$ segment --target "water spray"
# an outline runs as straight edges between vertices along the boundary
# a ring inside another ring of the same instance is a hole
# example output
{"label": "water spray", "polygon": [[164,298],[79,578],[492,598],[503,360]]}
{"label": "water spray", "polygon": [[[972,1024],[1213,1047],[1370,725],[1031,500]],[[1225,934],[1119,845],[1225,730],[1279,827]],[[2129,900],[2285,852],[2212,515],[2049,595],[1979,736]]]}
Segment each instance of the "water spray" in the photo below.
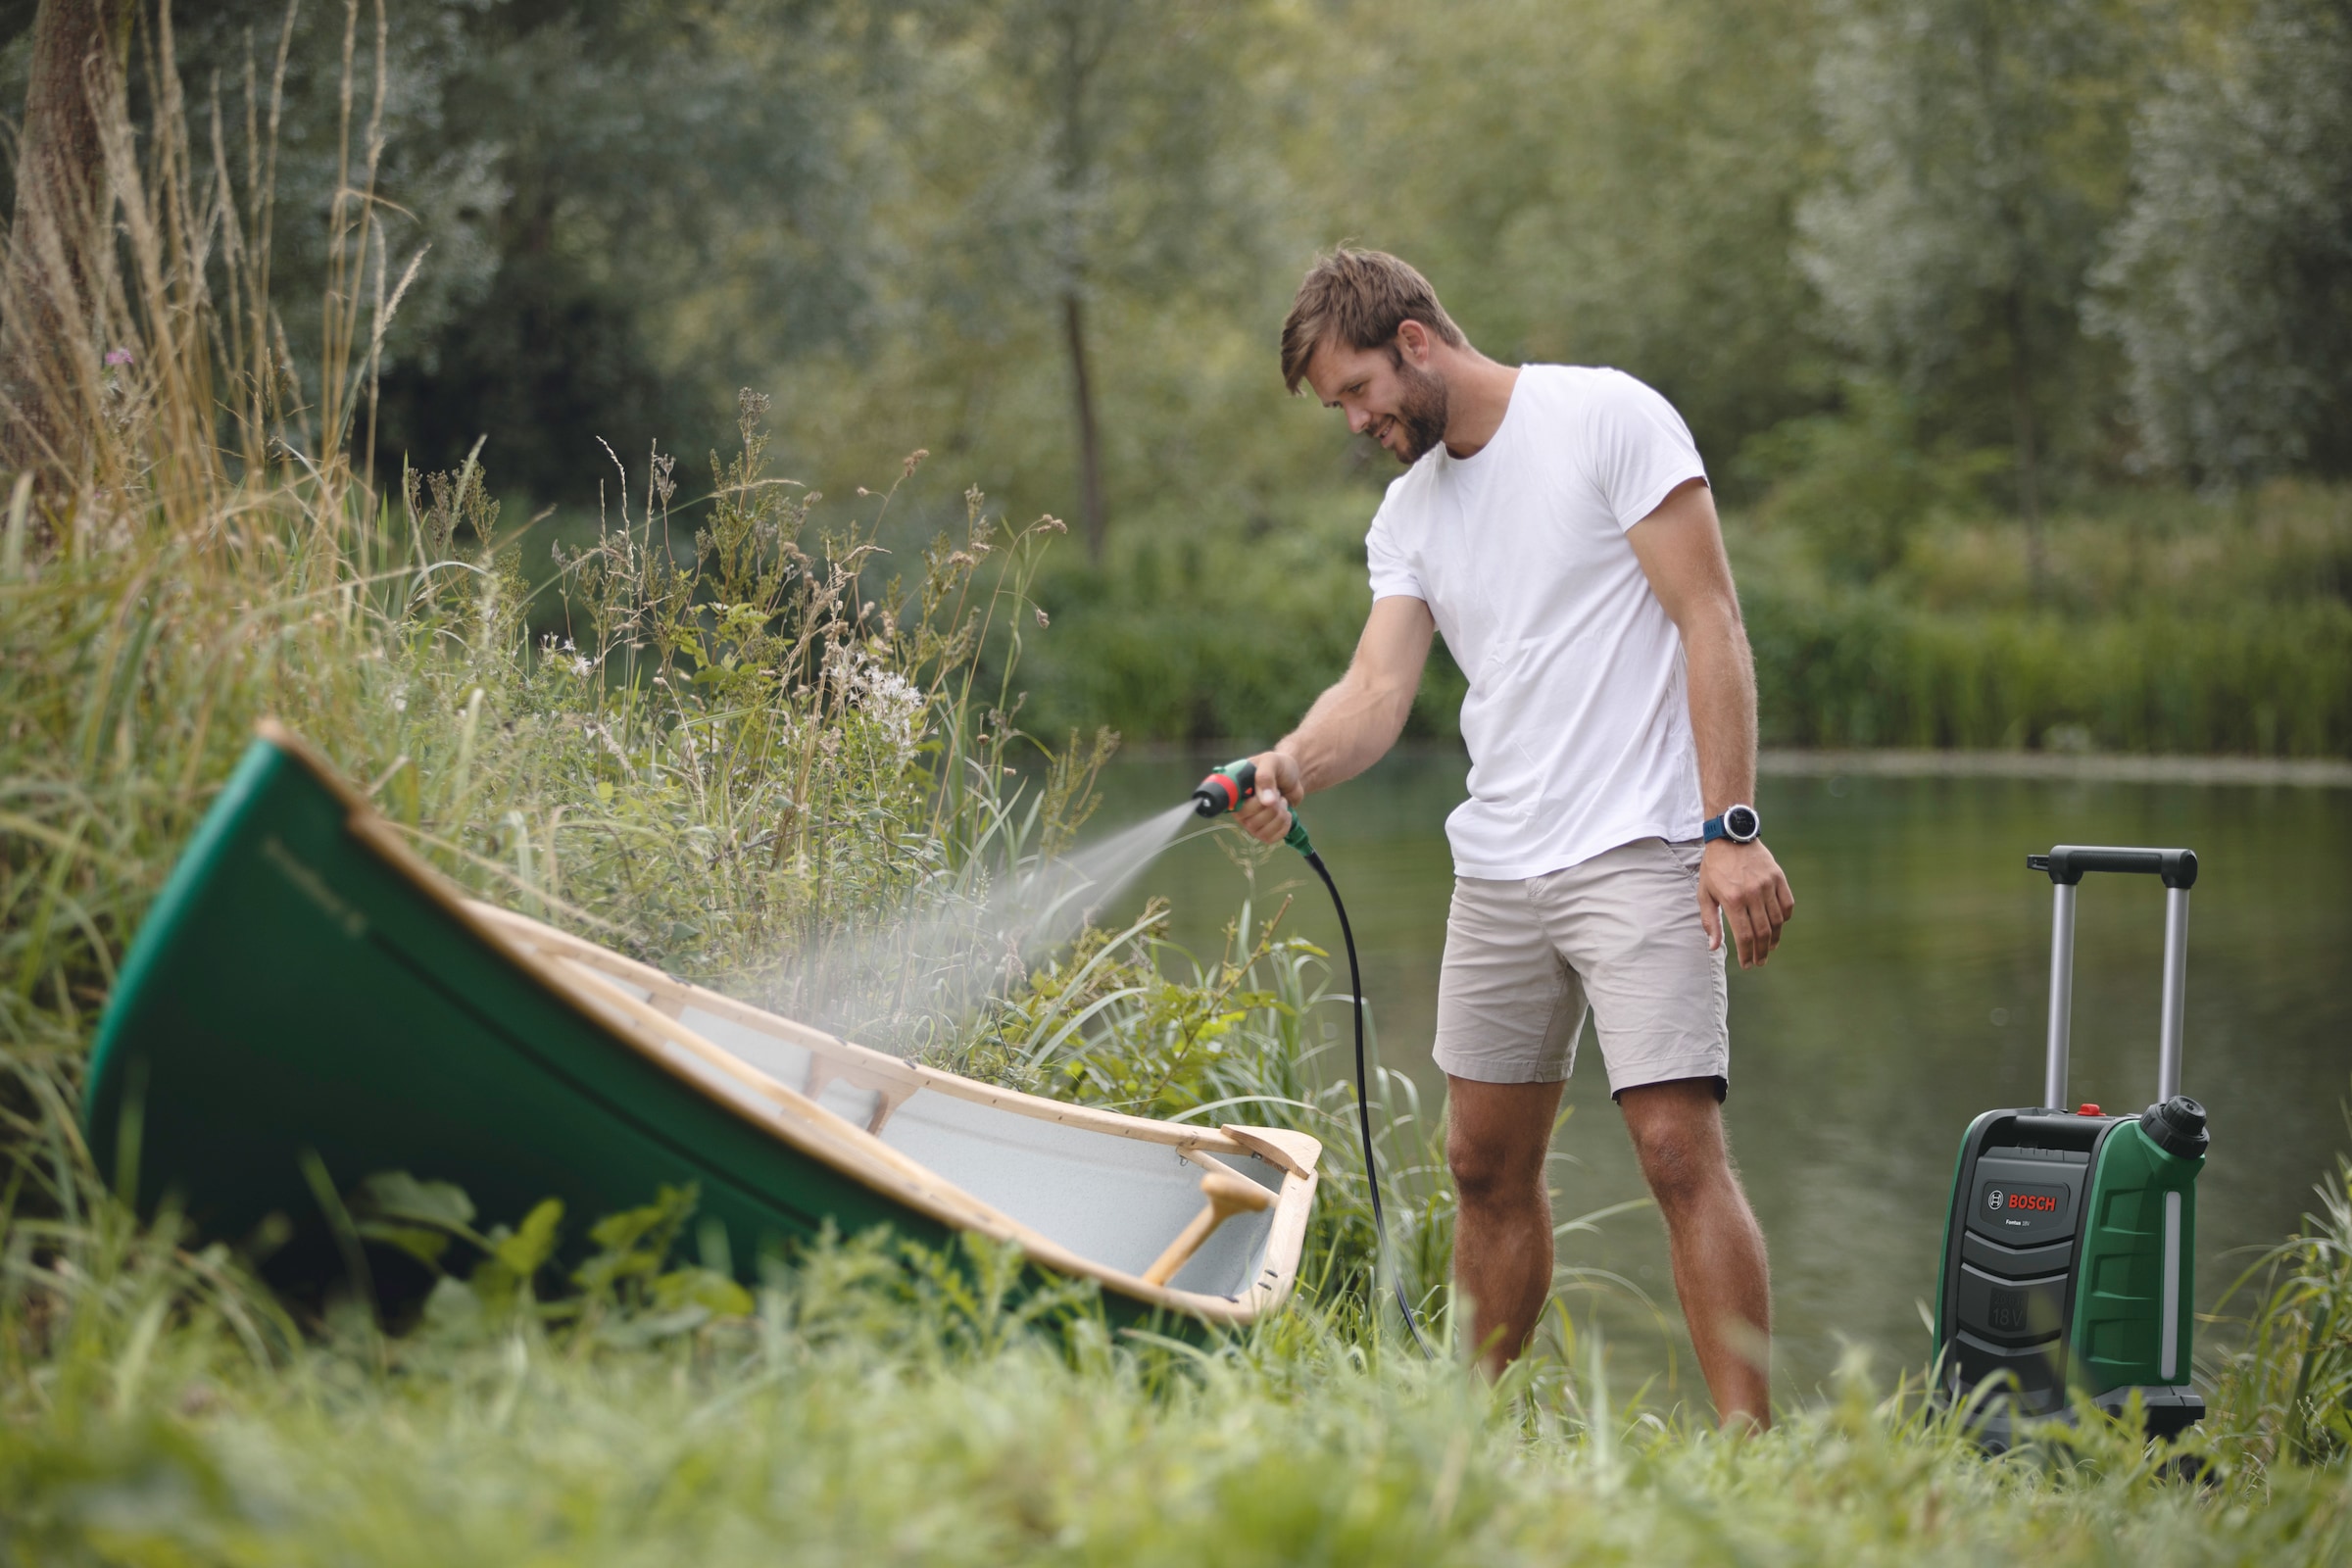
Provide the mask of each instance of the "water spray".
{"label": "water spray", "polygon": [[[1293,810],[1291,829],[1282,842],[1301,855],[1324,882],[1338,917],[1349,967],[1353,1018],[1358,1119],[1379,1253],[1387,1252],[1388,1241],[1370,1114],[1363,986],[1350,923],[1334,879],[1311,841],[1302,819]],[[1255,762],[1243,759],[1210,771],[1193,792],[1193,810],[1201,818],[1212,818],[1239,809],[1256,788]],[[1425,1357],[1432,1355],[1397,1269],[1391,1265],[1391,1284],[1408,1331]]]}

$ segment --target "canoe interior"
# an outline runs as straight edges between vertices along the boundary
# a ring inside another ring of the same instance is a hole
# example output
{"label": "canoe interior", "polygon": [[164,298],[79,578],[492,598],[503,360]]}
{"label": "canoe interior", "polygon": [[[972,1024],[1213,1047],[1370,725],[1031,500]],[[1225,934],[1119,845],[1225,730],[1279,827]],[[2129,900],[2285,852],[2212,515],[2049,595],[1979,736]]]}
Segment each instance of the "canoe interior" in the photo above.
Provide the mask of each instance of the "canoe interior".
{"label": "canoe interior", "polygon": [[[744,1273],[779,1243],[885,1226],[935,1246],[965,1228],[1019,1240],[1043,1263],[1101,1278],[1117,1317],[1172,1309],[1240,1322],[1288,1293],[1313,1187],[1314,1144],[1292,1133],[1276,1164],[1222,1133],[1085,1112],[890,1062],[618,960],[587,978],[473,913],[353,799],[286,737],[257,740],[185,853],[127,957],[96,1044],[84,1117],[98,1168],[112,1176],[134,1157],[138,1202],[150,1208],[170,1193],[204,1234],[239,1239],[272,1215],[316,1214],[303,1158],[314,1152],[341,1189],[373,1172],[400,1169],[464,1186],[485,1221],[517,1218],[545,1197],[561,1197],[574,1237],[596,1216],[647,1202],[659,1185],[699,1184],[702,1219],[719,1223]],[[1162,1292],[1136,1278],[1200,1209],[1203,1157],[1279,1194],[1275,1207],[1228,1219]],[[615,992],[676,1020],[706,1054],[647,1038],[616,1010]]]}
{"label": "canoe interior", "polygon": [[[1140,1275],[1200,1206],[1200,1168],[1176,1148],[1050,1122],[944,1094],[918,1091],[893,1110],[878,1134],[883,1142],[939,1174],[944,1180],[1076,1253],[1121,1272]],[[1179,1289],[1238,1298],[1256,1272],[1273,1222],[1271,1210],[1236,1217],[1223,1224],[1172,1282]],[[807,1081],[814,1052],[688,1004],[677,1016],[690,1029],[787,1086]],[[865,1126],[875,1114],[883,1093],[835,1078],[825,1082],[816,1102],[853,1125]],[[1221,1153],[1219,1162],[1278,1193],[1284,1172],[1252,1153]]]}

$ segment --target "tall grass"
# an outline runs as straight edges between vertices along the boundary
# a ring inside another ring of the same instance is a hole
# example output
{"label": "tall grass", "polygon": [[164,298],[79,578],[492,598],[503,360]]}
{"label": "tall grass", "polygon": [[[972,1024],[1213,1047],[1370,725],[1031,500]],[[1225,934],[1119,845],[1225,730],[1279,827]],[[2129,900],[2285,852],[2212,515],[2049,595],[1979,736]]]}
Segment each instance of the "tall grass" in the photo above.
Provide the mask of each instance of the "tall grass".
{"label": "tall grass", "polygon": [[1882,1397],[1853,1372],[1835,1398],[1743,1442],[1613,1407],[1604,1378],[1588,1369],[1546,1398],[1516,1383],[1494,1390],[1449,1366],[1364,1359],[1353,1342],[1300,1311],[1207,1351],[1110,1336],[1083,1309],[1025,1319],[1009,1302],[1010,1259],[983,1257],[970,1290],[906,1267],[872,1242],[825,1247],[761,1288],[750,1315],[621,1337],[606,1324],[455,1323],[387,1342],[351,1316],[305,1337],[229,1318],[230,1296],[190,1294],[159,1247],[104,1256],[86,1241],[42,1265],[9,1251],[0,1344],[13,1348],[36,1312],[52,1350],[0,1384],[0,1547],[13,1561],[424,1563],[761,1561],[1403,1563],[1577,1560],[1657,1563],[2337,1562],[2352,1544],[2344,1472],[2280,1466],[2232,1495],[2180,1485],[2130,1434],[2096,1426],[1989,1461],[1909,1389]]}
{"label": "tall grass", "polygon": [[2240,1454],[2264,1463],[2340,1464],[2352,1449],[2352,1158],[2339,1154],[2335,1170],[2315,1189],[2322,1206],[2306,1218],[2306,1229],[2271,1250],[2246,1270],[2228,1296],[2252,1303],[2242,1338],[2221,1362],[2219,1404],[2230,1413],[2226,1429]]}

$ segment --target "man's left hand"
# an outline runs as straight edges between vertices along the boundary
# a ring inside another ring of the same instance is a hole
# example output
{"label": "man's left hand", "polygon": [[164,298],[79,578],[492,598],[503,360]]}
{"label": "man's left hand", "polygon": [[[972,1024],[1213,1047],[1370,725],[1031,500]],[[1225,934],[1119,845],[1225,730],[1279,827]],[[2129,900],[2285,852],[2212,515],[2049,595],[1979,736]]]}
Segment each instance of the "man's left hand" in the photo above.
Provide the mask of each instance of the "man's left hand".
{"label": "man's left hand", "polygon": [[1710,951],[1720,949],[1728,925],[1740,965],[1745,968],[1763,965],[1780,941],[1784,924],[1793,916],[1795,905],[1788,880],[1767,847],[1759,840],[1743,844],[1719,838],[1705,846],[1699,874],[1698,899],[1700,920],[1708,935]]}

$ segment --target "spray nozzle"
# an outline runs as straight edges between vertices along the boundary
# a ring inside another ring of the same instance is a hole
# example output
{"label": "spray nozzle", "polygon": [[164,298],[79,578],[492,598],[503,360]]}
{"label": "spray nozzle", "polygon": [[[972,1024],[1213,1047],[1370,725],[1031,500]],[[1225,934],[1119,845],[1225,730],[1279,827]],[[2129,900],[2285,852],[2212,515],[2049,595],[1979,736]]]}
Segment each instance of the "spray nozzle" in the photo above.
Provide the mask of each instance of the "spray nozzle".
{"label": "spray nozzle", "polygon": [[[1200,817],[1210,818],[1238,809],[1256,787],[1255,763],[1249,760],[1240,760],[1212,770],[1193,792],[1194,810]],[[1302,821],[1294,810],[1291,829],[1283,842],[1304,856],[1313,856],[1315,852]]]}

